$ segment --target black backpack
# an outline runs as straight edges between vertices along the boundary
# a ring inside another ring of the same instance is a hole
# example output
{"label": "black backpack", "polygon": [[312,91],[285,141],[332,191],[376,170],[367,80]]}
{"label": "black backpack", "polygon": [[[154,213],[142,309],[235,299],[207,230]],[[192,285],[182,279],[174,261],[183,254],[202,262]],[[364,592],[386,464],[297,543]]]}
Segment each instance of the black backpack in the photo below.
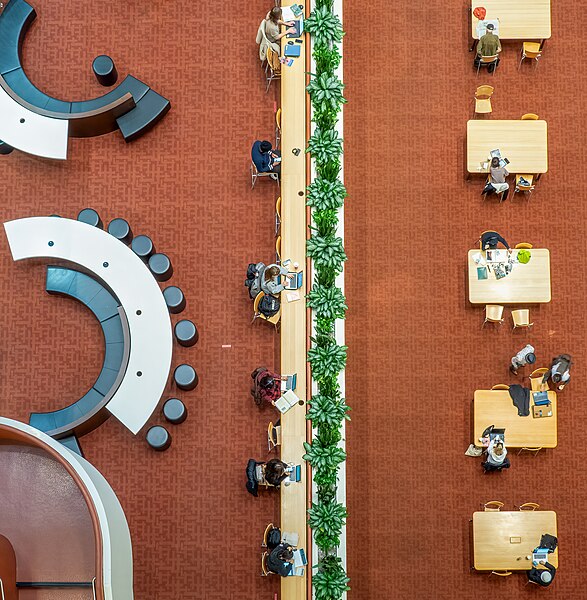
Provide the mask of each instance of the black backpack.
{"label": "black backpack", "polygon": [[274,296],[270,295],[266,295],[261,298],[258,309],[261,314],[268,318],[272,317],[279,312],[280,306],[280,300]]}
{"label": "black backpack", "polygon": [[256,264],[252,263],[249,263],[247,268],[246,277],[244,284],[249,290],[249,295],[251,299],[254,299],[260,291],[260,283],[261,274],[265,267],[264,263],[261,262]]}
{"label": "black backpack", "polygon": [[274,527],[270,529],[267,535],[266,543],[268,550],[272,550],[278,546],[281,542],[281,533],[279,528]]}

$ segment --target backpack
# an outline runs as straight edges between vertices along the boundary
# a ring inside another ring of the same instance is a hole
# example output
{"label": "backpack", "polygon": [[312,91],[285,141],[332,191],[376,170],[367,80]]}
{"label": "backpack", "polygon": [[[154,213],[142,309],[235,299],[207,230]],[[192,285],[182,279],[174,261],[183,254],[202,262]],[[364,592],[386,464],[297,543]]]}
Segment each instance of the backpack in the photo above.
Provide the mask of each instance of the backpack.
{"label": "backpack", "polygon": [[279,312],[280,306],[280,300],[274,296],[270,295],[266,295],[261,298],[258,309],[261,314],[268,318],[272,317]]}
{"label": "backpack", "polygon": [[278,546],[281,542],[281,533],[279,528],[274,527],[270,529],[267,535],[266,541],[267,549],[272,550]]}
{"label": "backpack", "polygon": [[249,288],[249,295],[251,299],[255,298],[261,290],[260,288],[261,282],[261,276],[266,264],[260,262],[256,264],[250,263],[247,268],[246,279],[244,283],[245,287]]}

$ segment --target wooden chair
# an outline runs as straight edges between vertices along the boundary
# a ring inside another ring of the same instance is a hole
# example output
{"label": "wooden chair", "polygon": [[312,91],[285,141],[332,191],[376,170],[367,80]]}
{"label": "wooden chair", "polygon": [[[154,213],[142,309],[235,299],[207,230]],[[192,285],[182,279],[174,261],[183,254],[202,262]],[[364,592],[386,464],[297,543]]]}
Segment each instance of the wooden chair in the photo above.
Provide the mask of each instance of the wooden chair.
{"label": "wooden chair", "polygon": [[268,436],[268,447],[270,452],[277,447],[281,445],[281,425],[274,425],[272,421],[268,425],[267,438]]}
{"label": "wooden chair", "polygon": [[275,79],[281,79],[281,64],[279,58],[279,53],[274,50],[271,46],[268,46],[266,51],[267,69],[267,80],[266,93],[268,92],[271,82]]}
{"label": "wooden chair", "polygon": [[538,368],[531,373],[529,377],[531,384],[531,391],[543,391],[544,388],[548,389],[548,384],[542,384],[542,380],[544,376],[549,370],[548,368]]}
{"label": "wooden chair", "polygon": [[250,168],[252,183],[252,190],[255,185],[258,178],[263,177],[268,177],[273,180],[277,182],[279,187],[280,182],[279,177],[279,173],[273,172],[259,172],[256,166],[252,160]]}
{"label": "wooden chair", "polygon": [[[491,56],[483,56],[479,57],[477,69],[477,77],[481,66],[489,67],[492,63],[496,68],[498,59],[498,55],[493,55]],[[492,74],[495,75],[495,67]]]}
{"label": "wooden chair", "polygon": [[276,243],[275,247],[276,253],[276,263],[279,264],[281,263],[281,235],[278,235],[276,239]]}
{"label": "wooden chair", "polygon": [[280,144],[281,138],[281,108],[278,108],[276,112],[275,111],[276,125],[276,129],[275,133],[276,141],[275,148],[278,149]]}
{"label": "wooden chair", "polygon": [[19,592],[16,581],[17,573],[17,569],[16,554],[10,541],[4,536],[0,534],[0,599],[5,600],[18,600],[19,596]]}
{"label": "wooden chair", "polygon": [[491,97],[493,93],[494,89],[491,85],[484,85],[477,87],[474,98],[475,102],[475,108],[474,110],[475,114],[488,114],[492,112]]}
{"label": "wooden chair", "polygon": [[261,565],[262,569],[261,576],[269,576],[275,574],[268,570],[267,563],[268,557],[269,555],[267,551],[264,551],[261,556]]}
{"label": "wooden chair", "polygon": [[532,249],[533,247],[533,245],[529,243],[519,243],[515,245],[515,249]]}
{"label": "wooden chair", "polygon": [[523,42],[521,53],[521,59],[519,64],[518,69],[520,69],[523,61],[527,58],[535,61],[535,69],[538,65],[538,61],[541,56],[541,48],[540,43],[534,42]]}
{"label": "wooden chair", "polygon": [[273,523],[269,523],[266,528],[263,535],[263,540],[261,546],[263,547],[267,547],[267,537],[269,533],[270,530],[274,528],[274,527]]}
{"label": "wooden chair", "polygon": [[534,457],[536,457],[538,453],[542,450],[542,447],[530,448],[526,447],[522,447],[518,452],[517,454],[520,455],[523,451],[527,451],[528,452],[533,453]]}
{"label": "wooden chair", "polygon": [[274,326],[277,331],[281,313],[281,306],[278,312],[274,315],[270,317],[263,315],[259,310],[259,306],[261,299],[265,296],[265,292],[260,292],[255,298],[253,307],[254,311],[252,322],[253,323],[256,319],[260,319],[268,322],[274,325]]}
{"label": "wooden chair", "polygon": [[491,573],[489,575],[490,578],[493,574],[494,575],[502,577],[506,577],[512,575],[512,572],[510,571],[491,571]]}
{"label": "wooden chair", "polygon": [[281,224],[281,196],[277,199],[275,207],[275,235],[277,236],[279,233],[280,228]]}
{"label": "wooden chair", "polygon": [[522,114],[521,120],[538,120],[539,118],[537,114],[531,113],[527,113],[523,115]]}
{"label": "wooden chair", "polygon": [[[517,174],[515,177],[515,182],[514,193],[522,192],[522,193],[526,194],[527,199],[529,200],[530,195],[535,188],[535,185],[532,184],[534,179],[532,174]],[[529,183],[521,183],[521,178],[522,178]]]}
{"label": "wooden chair", "polygon": [[495,391],[498,390],[508,391],[510,388],[510,386],[506,384],[496,384],[490,389]]}
{"label": "wooden chair", "polygon": [[485,512],[499,512],[500,510],[504,505],[505,504],[499,501],[490,501],[482,505]]}
{"label": "wooden chair", "polygon": [[529,321],[529,309],[518,309],[511,312],[512,317],[514,326],[513,325],[513,329],[524,327],[529,328],[534,324]]}
{"label": "wooden chair", "polygon": [[539,509],[539,505],[535,503],[529,502],[527,502],[517,507],[519,511],[532,511],[537,510]]}
{"label": "wooden chair", "polygon": [[[504,196],[507,190],[503,190],[503,191],[494,193],[499,197],[499,202],[503,202]],[[490,183],[491,182],[491,178],[490,175],[488,175],[486,180],[486,184]],[[487,194],[484,194],[484,199],[487,199]]]}
{"label": "wooden chair", "polygon": [[490,322],[499,323],[503,323],[504,319],[502,318],[504,307],[500,305],[486,305],[485,310],[485,319],[483,323],[482,327],[484,327],[485,323]]}

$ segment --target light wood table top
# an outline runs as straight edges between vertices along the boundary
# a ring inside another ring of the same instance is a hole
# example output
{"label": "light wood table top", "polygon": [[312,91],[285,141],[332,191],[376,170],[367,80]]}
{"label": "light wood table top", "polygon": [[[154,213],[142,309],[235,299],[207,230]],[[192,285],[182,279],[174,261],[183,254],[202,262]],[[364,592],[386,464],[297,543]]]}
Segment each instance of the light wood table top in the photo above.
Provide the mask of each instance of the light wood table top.
{"label": "light wood table top", "polygon": [[475,390],[473,406],[474,414],[474,426],[473,443],[479,446],[479,439],[482,433],[488,426],[493,424],[496,428],[505,429],[505,446],[511,448],[532,447],[555,448],[557,444],[557,399],[556,392],[552,391],[548,392],[553,414],[549,417],[533,418],[532,413],[533,399],[530,393],[530,415],[523,417],[519,416],[508,391],[500,390]]}
{"label": "light wood table top", "polygon": [[491,150],[500,149],[502,157],[507,158],[510,162],[507,167],[508,172],[515,174],[539,174],[548,172],[547,123],[543,120],[469,120],[467,124],[467,172],[472,173],[487,173],[483,170],[480,163],[487,162]]}
{"label": "light wood table top", "polygon": [[[551,37],[551,11],[550,0],[510,0],[471,0],[471,15],[476,7],[483,6],[487,9],[486,20],[499,19],[499,37],[503,40],[543,40]],[[477,39],[476,29],[478,21],[472,14],[472,38]]]}
{"label": "light wood table top", "polygon": [[[516,511],[474,512],[473,517],[473,544],[474,566],[475,570],[528,570],[533,567],[531,561],[527,560],[526,556],[531,555],[534,548],[538,547],[543,534],[549,534],[557,536],[557,517],[554,511],[537,511]],[[549,554],[548,562],[558,568],[558,549],[553,553]]]}
{"label": "light wood table top", "polygon": [[[304,35],[299,57],[295,58],[292,67],[282,65],[281,88],[282,159],[281,176],[281,233],[282,237],[281,250],[282,260],[290,259],[292,263],[297,262],[304,271],[304,287],[308,276],[305,271],[306,221],[305,191],[306,185],[306,123],[305,56],[307,45]],[[299,546],[307,550],[307,517],[306,494],[307,486],[305,462],[301,459],[305,451],[302,443],[306,441],[306,406],[296,406],[281,416],[281,460],[301,465],[302,481],[288,485],[281,485],[281,530],[299,533]],[[304,298],[305,292],[303,288],[298,291],[301,299],[288,304],[285,291],[281,296],[281,374],[297,374],[296,395],[305,401],[306,395],[306,308]],[[281,578],[281,599],[286,600],[305,600],[307,593],[307,583],[306,579],[308,564],[303,577],[291,577]],[[297,157],[291,152],[295,147],[301,150]],[[285,35],[282,39],[282,49],[289,40]]]}
{"label": "light wood table top", "polygon": [[[473,304],[526,304],[547,303],[551,301],[550,255],[548,249],[532,249],[531,251],[531,260],[526,264],[514,263],[512,271],[504,277],[498,280],[493,273],[488,273],[488,279],[478,279],[477,266],[473,259],[474,255],[480,251],[482,255],[486,254],[479,250],[468,250],[468,271],[469,301]],[[513,250],[514,257],[518,250]]]}

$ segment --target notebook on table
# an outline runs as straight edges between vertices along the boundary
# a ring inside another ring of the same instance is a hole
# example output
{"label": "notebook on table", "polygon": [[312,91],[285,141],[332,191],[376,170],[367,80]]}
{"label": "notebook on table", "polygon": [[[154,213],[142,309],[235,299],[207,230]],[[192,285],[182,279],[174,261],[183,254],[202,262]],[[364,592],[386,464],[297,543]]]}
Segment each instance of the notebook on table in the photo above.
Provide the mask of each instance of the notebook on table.
{"label": "notebook on table", "polygon": [[297,44],[295,45],[285,44],[284,56],[289,57],[299,57],[301,53],[301,47]]}
{"label": "notebook on table", "polygon": [[280,398],[274,402],[274,406],[283,414],[285,413],[298,403],[300,400],[294,392],[290,389],[291,390],[286,390]]}
{"label": "notebook on table", "polygon": [[533,392],[533,398],[534,404],[538,406],[550,404],[550,402],[548,398],[548,392],[546,391],[541,391],[537,392]]}

